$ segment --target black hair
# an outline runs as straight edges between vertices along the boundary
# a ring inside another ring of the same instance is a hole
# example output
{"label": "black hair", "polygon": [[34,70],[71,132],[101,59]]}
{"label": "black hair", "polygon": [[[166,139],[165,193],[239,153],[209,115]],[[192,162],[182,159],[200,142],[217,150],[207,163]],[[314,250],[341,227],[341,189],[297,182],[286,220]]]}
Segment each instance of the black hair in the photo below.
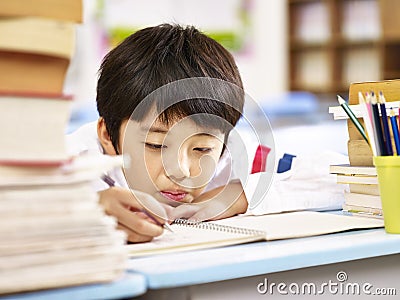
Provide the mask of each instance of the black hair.
{"label": "black hair", "polygon": [[[129,119],[141,101],[160,87],[181,79],[197,77],[204,77],[220,79],[236,86],[242,91],[243,85],[239,72],[232,55],[220,44],[192,26],[185,27],[174,24],[162,24],[157,26],[145,28],[136,32],[128,37],[105,56],[100,68],[97,89],[97,107],[99,114],[104,120],[114,148],[118,152],[119,129],[123,121]],[[244,102],[244,93],[228,94],[224,98],[229,98],[233,105],[228,104],[214,99],[200,98],[194,98],[179,102],[165,109],[162,109],[161,99],[154,100],[160,113],[160,120],[167,123],[172,119],[202,113],[219,116],[232,126],[229,128],[220,122],[210,122],[206,118],[201,125],[221,129],[227,136],[231,127],[235,126],[241,115]],[[145,118],[145,114],[138,114],[132,117],[139,121]],[[194,122],[201,123],[201,118],[195,118]]]}

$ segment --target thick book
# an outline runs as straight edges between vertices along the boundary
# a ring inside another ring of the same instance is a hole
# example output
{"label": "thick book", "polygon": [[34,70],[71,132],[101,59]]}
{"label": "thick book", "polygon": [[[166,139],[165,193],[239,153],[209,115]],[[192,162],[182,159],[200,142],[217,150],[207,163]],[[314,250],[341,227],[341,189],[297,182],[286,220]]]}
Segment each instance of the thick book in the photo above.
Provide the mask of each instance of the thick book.
{"label": "thick book", "polygon": [[0,164],[11,165],[24,165],[28,164],[45,165],[56,165],[68,160],[68,156],[65,143],[65,131],[69,120],[72,101],[70,96],[59,94],[40,94],[10,93],[0,92],[0,126],[2,129],[2,141],[0,149]]}
{"label": "thick book", "polygon": [[71,58],[75,48],[75,24],[67,22],[35,17],[28,17],[24,18],[0,18],[0,49],[7,51],[22,52],[60,57],[69,59]]}
{"label": "thick book", "polygon": [[363,194],[351,193],[345,192],[344,195],[345,200],[345,204],[350,205],[362,206],[366,207],[377,208],[382,209],[381,197],[376,195],[369,195]]}
{"label": "thick book", "polygon": [[75,48],[75,29],[74,24],[47,19],[35,18],[0,18],[0,90],[12,92],[14,91],[25,92],[54,93],[62,93],[65,79],[71,58]]}
{"label": "thick book", "polygon": [[357,184],[372,184],[377,185],[378,183],[378,178],[377,176],[359,175],[350,175],[338,174],[337,173],[336,178],[337,183],[348,184],[356,183]]}
{"label": "thick book", "polygon": [[339,164],[335,165],[330,165],[329,172],[332,174],[357,175],[377,176],[376,168],[373,166],[356,166],[348,164]]}
{"label": "thick book", "polygon": [[20,92],[55,93],[62,93],[64,89],[64,84],[70,60],[66,58],[22,52],[13,52],[0,50],[0,90],[4,91],[13,92],[15,91]]}
{"label": "thick book", "polygon": [[83,9],[82,0],[14,0],[10,1],[0,1],[0,16],[14,17],[35,16],[47,18],[81,23],[82,21]]}
{"label": "thick book", "polygon": [[[373,166],[373,160],[372,158],[373,156],[371,148],[367,143],[366,141],[362,139],[361,135],[360,134],[360,139],[350,139],[347,144],[350,164],[352,165],[359,166]],[[347,125],[350,127],[351,129],[351,125]],[[356,133],[354,134],[358,134],[360,133]]]}
{"label": "thick book", "polygon": [[349,188],[351,193],[363,194],[370,195],[375,195],[379,196],[380,194],[379,185],[377,184],[359,184],[353,183],[355,184],[349,184]]}
{"label": "thick book", "polygon": [[126,245],[131,257],[151,255],[173,252],[212,248],[245,243],[259,241],[269,241],[293,238],[297,238],[320,235],[358,229],[375,228],[383,227],[383,220],[347,216],[340,214],[325,213],[309,211],[301,211],[297,212],[292,212],[257,216],[241,215],[217,221],[201,222],[192,222],[185,220],[177,220],[171,226],[173,232],[166,231],[160,236],[148,243]]}

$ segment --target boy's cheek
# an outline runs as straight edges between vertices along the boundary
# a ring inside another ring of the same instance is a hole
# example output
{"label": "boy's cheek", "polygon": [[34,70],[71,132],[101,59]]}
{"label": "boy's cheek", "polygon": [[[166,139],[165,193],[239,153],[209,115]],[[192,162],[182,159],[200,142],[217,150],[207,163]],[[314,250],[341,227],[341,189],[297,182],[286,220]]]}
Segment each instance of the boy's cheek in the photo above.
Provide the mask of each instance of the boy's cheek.
{"label": "boy's cheek", "polygon": [[156,180],[152,178],[152,174],[148,173],[151,171],[146,169],[142,170],[141,168],[136,168],[133,164],[132,167],[128,168],[124,170],[125,175],[129,188],[140,191],[145,192],[149,194],[154,194],[157,190]]}

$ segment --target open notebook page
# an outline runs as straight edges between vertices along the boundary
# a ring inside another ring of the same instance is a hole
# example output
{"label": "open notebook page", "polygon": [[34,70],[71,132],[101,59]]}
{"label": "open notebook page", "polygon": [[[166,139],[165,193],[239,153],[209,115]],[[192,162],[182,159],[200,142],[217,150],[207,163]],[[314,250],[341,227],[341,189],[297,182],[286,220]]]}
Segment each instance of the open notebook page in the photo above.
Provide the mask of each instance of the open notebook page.
{"label": "open notebook page", "polygon": [[[376,219],[316,212],[306,211],[296,212],[255,216],[242,215],[234,217],[216,221],[207,222],[208,226],[171,224],[171,226],[174,232],[165,231],[162,235],[147,243],[135,244],[127,245],[131,257],[200,249],[225,246],[263,240],[272,240],[305,237],[356,229],[373,228],[383,227],[383,221]],[[236,228],[242,228],[249,229],[245,234]]]}
{"label": "open notebook page", "polygon": [[130,257],[159,254],[173,252],[193,250],[238,244],[261,240],[266,240],[265,232],[257,231],[244,233],[233,231],[228,231],[221,229],[213,229],[200,228],[204,226],[186,226],[175,224],[171,224],[172,232],[165,230],[161,236],[154,238],[151,242],[145,243],[127,245]]}
{"label": "open notebook page", "polygon": [[223,225],[244,227],[250,229],[266,231],[266,240],[272,240],[295,238],[319,235],[350,230],[383,227],[383,220],[364,217],[350,216],[339,214],[315,212],[313,211],[300,211],[296,212],[255,216],[242,215],[213,222]]}

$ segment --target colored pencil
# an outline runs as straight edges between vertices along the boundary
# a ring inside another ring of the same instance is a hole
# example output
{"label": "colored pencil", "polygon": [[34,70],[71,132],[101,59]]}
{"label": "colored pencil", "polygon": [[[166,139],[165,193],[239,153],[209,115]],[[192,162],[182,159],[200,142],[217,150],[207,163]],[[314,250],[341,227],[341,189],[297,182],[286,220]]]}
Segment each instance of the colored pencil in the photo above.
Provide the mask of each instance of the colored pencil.
{"label": "colored pencil", "polygon": [[400,153],[400,145],[399,130],[395,113],[393,109],[391,107],[390,112],[390,118],[392,129],[394,140],[395,142],[396,152],[398,156]]}
{"label": "colored pencil", "polygon": [[363,109],[362,108],[362,113],[365,127],[368,135],[369,143],[371,147],[374,156],[378,155],[377,154],[376,135],[373,129],[371,117],[372,115],[370,101],[368,104],[366,101],[363,96],[361,92],[358,93],[359,98],[359,102]]}
{"label": "colored pencil", "polygon": [[374,92],[371,92],[371,103],[372,107],[373,123],[374,128],[377,135],[378,147],[377,152],[378,156],[385,156],[387,155],[385,143],[383,137],[383,131],[381,123],[380,118],[379,110],[376,98]]}
{"label": "colored pencil", "polygon": [[386,147],[386,154],[390,156],[393,155],[393,150],[392,146],[391,137],[389,129],[388,119],[386,109],[386,103],[385,105],[386,100],[381,90],[379,93],[379,101],[381,114],[381,118],[383,129],[384,139]]}
{"label": "colored pencil", "polygon": [[346,113],[357,129],[368,144],[369,144],[369,142],[364,129],[363,127],[348,105],[347,103],[341,96],[337,95],[337,98],[340,105]]}

